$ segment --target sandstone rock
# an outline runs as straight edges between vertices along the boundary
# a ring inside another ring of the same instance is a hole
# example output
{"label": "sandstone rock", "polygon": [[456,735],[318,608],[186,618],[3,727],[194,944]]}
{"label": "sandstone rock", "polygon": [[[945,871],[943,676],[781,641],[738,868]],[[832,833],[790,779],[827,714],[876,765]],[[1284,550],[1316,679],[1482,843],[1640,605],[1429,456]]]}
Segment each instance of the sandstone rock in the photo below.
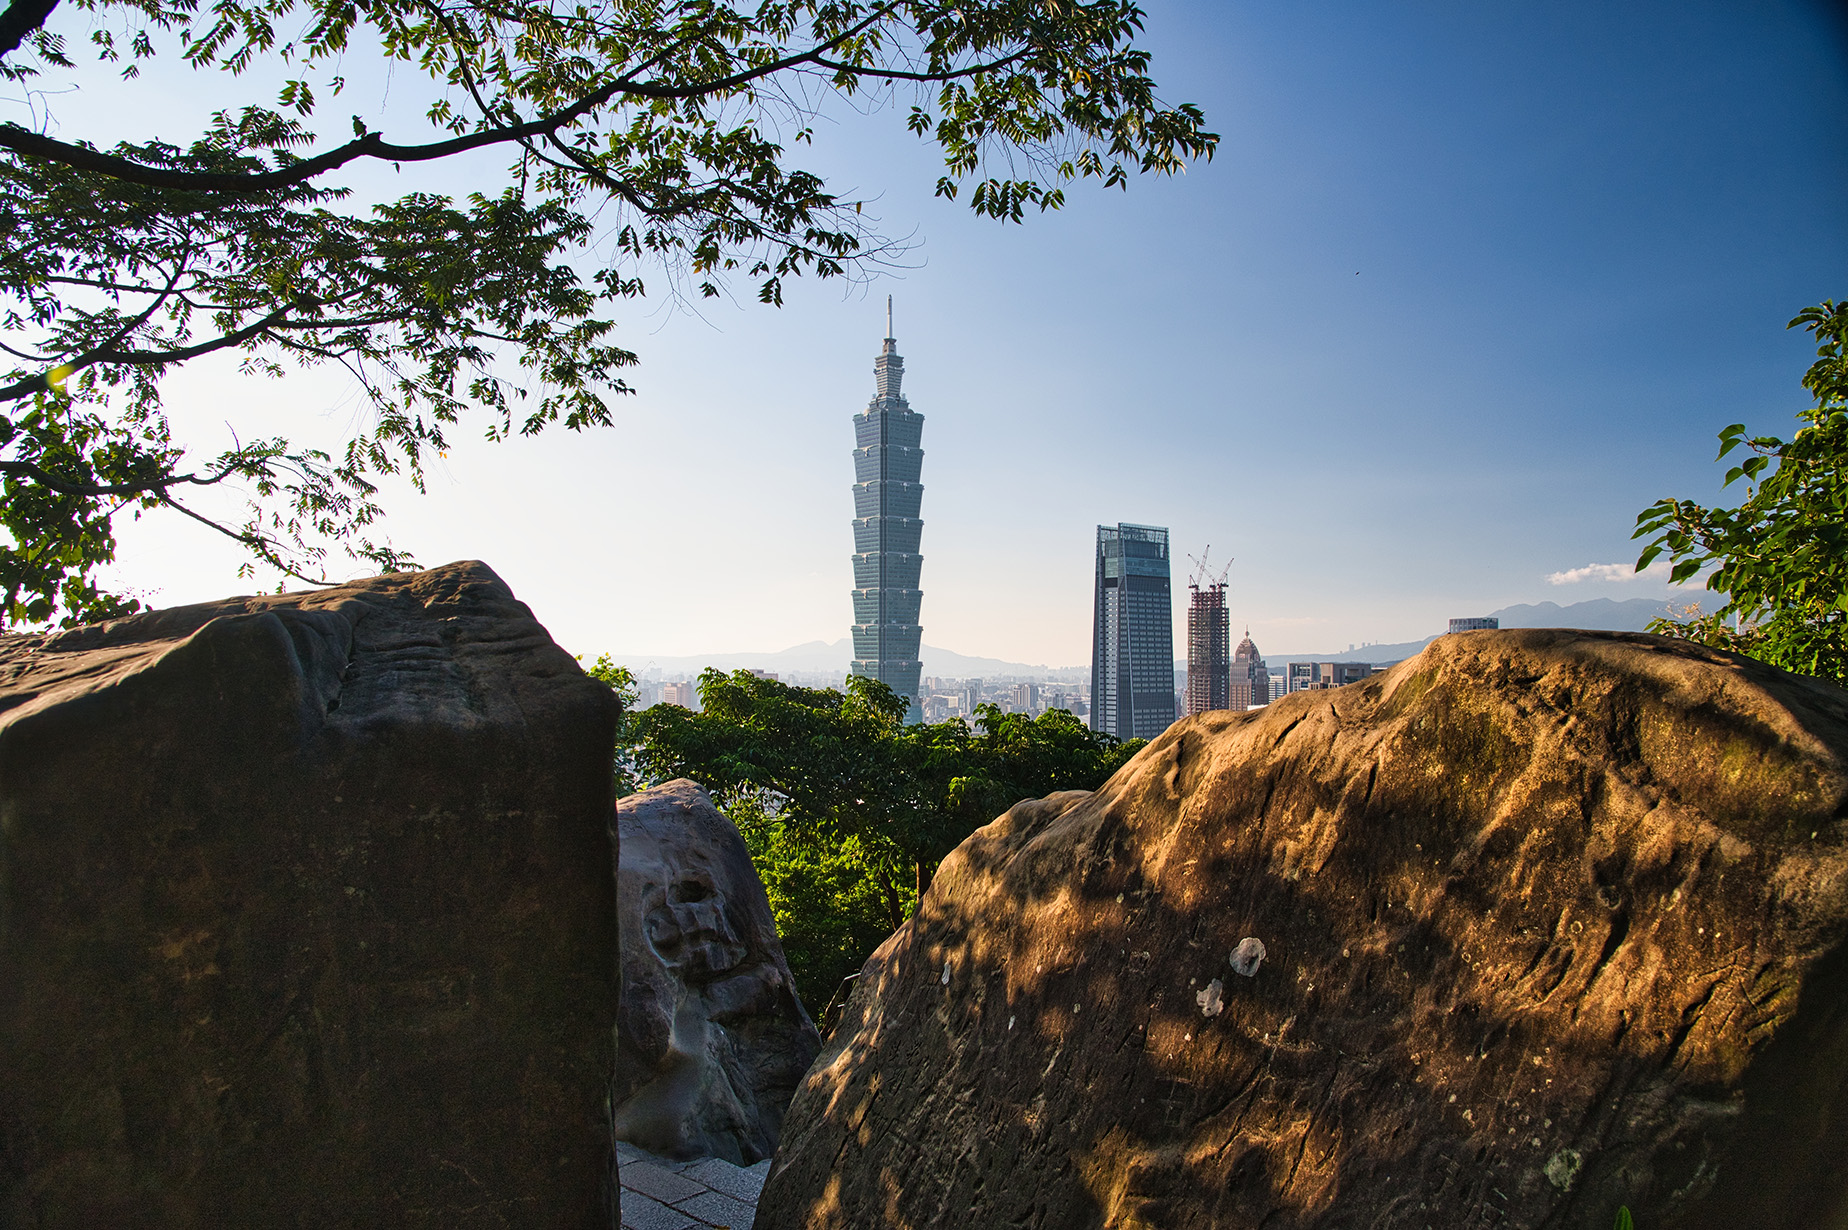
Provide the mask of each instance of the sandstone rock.
{"label": "sandstone rock", "polygon": [[739,832],[696,783],[682,779],[619,800],[621,855],[618,881],[623,940],[623,982],[612,1115],[616,1136],[658,1155],[682,1160],[710,1156],[747,1166],[774,1153],[788,1102],[820,1046],[819,1036],[797,997],[766,895]]}
{"label": "sandstone rock", "polygon": [[249,598],[156,612],[53,635],[0,637],[0,1217],[0,1225],[42,1227],[611,1226],[605,1112],[616,1007],[616,923],[607,829],[614,706],[484,564],[466,563],[297,595]]}
{"label": "sandstone rock", "polygon": [[[1253,714],[1214,714],[1177,723],[1099,790],[1021,804],[967,841],[941,868],[918,916],[871,958],[843,1020],[797,1096],[755,1223],[758,1230],[885,1227],[1552,1228],[1603,1230],[1626,1203],[1642,1230],[1848,1225],[1848,693],[1727,655],[1642,635],[1510,630],[1452,635],[1388,673],[1336,691],[1296,694]],[[1231,968],[1246,936],[1269,953],[1250,978]]]}

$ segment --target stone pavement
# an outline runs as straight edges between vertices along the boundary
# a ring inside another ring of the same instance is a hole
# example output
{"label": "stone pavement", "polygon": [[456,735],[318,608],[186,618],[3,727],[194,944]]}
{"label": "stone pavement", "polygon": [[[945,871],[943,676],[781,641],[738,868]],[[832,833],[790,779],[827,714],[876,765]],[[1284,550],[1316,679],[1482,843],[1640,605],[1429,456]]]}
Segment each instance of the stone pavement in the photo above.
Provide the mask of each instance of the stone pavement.
{"label": "stone pavement", "polygon": [[616,1144],[620,1174],[621,1225],[624,1230],[749,1230],[755,1215],[756,1203],[770,1166],[769,1158],[745,1168],[715,1157],[680,1163],[656,1156],[623,1141]]}

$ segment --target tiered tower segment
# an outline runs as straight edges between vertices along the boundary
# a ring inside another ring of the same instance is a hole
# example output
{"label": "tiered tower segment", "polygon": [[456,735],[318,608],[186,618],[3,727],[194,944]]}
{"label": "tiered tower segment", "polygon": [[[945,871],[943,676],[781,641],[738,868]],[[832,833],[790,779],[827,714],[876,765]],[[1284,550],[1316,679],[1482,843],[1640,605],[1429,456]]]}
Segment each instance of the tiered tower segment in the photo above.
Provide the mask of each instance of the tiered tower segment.
{"label": "tiered tower segment", "polygon": [[879,679],[911,701],[910,721],[918,718],[920,624],[922,415],[913,412],[902,395],[903,360],[897,352],[888,297],[888,328],[881,354],[875,360],[876,393],[865,412],[855,416],[855,469],[853,673]]}

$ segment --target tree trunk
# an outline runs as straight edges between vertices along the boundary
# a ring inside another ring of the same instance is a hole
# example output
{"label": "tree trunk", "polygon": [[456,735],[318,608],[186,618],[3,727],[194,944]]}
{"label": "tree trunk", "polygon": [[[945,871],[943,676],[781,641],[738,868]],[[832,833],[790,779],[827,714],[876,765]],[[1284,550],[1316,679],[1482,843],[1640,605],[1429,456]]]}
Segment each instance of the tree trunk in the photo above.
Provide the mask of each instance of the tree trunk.
{"label": "tree trunk", "polygon": [[881,898],[886,908],[891,929],[895,931],[903,924],[903,919],[896,888],[890,877],[883,869],[876,873],[876,879],[881,892]]}

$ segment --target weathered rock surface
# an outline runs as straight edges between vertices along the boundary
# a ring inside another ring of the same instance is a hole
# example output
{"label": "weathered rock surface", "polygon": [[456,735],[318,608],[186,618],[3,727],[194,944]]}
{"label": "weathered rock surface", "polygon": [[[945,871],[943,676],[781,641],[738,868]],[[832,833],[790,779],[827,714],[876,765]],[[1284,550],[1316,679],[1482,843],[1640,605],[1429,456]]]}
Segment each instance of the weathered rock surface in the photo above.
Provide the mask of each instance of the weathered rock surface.
{"label": "weathered rock surface", "polygon": [[616,1007],[616,917],[607,828],[614,705],[608,689],[586,678],[485,565],[466,563],[300,595],[249,598],[161,611],[54,635],[0,637],[0,1226],[44,1227],[611,1226],[606,1096]]}
{"label": "weathered rock surface", "polygon": [[775,1152],[786,1108],[821,1043],[817,1031],[798,999],[765,892],[738,831],[697,784],[683,778],[622,799],[618,804],[623,990],[618,1026],[618,1062],[612,1102],[615,1135],[656,1154],[682,1160],[710,1156],[747,1166]]}
{"label": "weathered rock surface", "polygon": [[[1388,673],[1338,691],[1297,694],[1256,713],[1210,715],[1176,724],[1099,790],[1019,804],[945,861],[918,916],[874,955],[842,1022],[796,1098],[755,1222],[757,1230],[888,1226],[1253,1228],[1608,1227],[1623,1203],[1643,1230],[1848,1225],[1848,693],[1725,655],[1642,635],[1509,630],[1452,635]],[[1230,957],[1249,936],[1268,954],[1249,978],[1234,972]]]}

